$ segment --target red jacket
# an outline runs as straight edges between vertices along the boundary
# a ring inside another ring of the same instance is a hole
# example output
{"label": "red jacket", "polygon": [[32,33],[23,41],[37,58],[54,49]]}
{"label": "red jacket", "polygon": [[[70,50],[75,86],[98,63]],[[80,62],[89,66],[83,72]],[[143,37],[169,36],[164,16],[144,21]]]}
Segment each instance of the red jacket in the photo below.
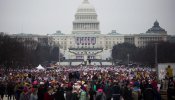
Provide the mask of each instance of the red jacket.
{"label": "red jacket", "polygon": [[54,100],[54,96],[49,94],[47,91],[44,95],[44,100]]}

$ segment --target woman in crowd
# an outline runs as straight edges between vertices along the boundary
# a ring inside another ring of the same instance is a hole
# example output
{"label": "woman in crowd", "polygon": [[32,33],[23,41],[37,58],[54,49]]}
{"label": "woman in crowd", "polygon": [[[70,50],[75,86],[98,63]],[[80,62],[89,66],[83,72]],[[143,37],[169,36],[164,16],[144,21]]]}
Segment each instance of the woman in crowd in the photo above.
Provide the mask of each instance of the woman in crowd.
{"label": "woman in crowd", "polygon": [[38,91],[37,87],[34,86],[32,89],[30,97],[30,100],[38,100],[38,94],[37,96]]}

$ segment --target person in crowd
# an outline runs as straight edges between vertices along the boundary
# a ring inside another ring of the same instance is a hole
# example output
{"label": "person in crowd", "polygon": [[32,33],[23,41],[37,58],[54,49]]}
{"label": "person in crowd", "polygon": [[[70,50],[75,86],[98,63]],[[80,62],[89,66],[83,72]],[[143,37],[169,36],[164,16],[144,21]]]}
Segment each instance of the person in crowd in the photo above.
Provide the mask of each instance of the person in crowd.
{"label": "person in crowd", "polygon": [[54,100],[54,91],[53,87],[49,86],[47,89],[47,91],[44,95],[44,99],[42,100]]}
{"label": "person in crowd", "polygon": [[38,90],[37,87],[33,87],[31,91],[30,100],[38,100],[38,95],[37,94]]}
{"label": "person in crowd", "polygon": [[[80,86],[74,86],[72,91],[71,100],[79,100],[79,94]],[[77,84],[78,83],[74,84],[77,85]]]}
{"label": "person in crowd", "polygon": [[112,91],[112,96],[113,100],[120,100],[121,94],[121,90],[119,85],[118,82],[114,82],[113,84]]}
{"label": "person in crowd", "polygon": [[167,68],[166,67],[166,72],[168,73],[166,73],[168,77],[168,79],[172,81],[173,79],[173,70],[169,64]]}
{"label": "person in crowd", "polygon": [[110,83],[108,82],[110,81],[107,81],[104,87],[104,91],[106,95],[106,99],[109,100],[111,100],[112,96],[112,87]]}
{"label": "person in crowd", "polygon": [[80,99],[78,100],[88,100],[88,96],[87,92],[83,89],[81,89],[80,94]]}
{"label": "person in crowd", "polygon": [[131,84],[128,83],[125,87],[124,85],[123,95],[123,99],[126,100],[133,100],[132,95],[132,88]]}
{"label": "person in crowd", "polygon": [[89,93],[89,100],[94,100],[95,98],[96,92],[92,89],[94,88],[90,88]]}
{"label": "person in crowd", "polygon": [[96,100],[106,100],[106,96],[104,92],[103,93],[103,89],[98,89],[96,95]]}
{"label": "person in crowd", "polygon": [[171,82],[167,90],[167,100],[175,100],[175,86],[173,82]]}
{"label": "person in crowd", "polygon": [[63,87],[62,87],[59,85],[57,85],[56,89],[56,93],[54,95],[54,100],[65,100],[64,94],[64,90]]}
{"label": "person in crowd", "polygon": [[139,82],[136,81],[136,83],[135,81],[133,87],[132,92],[132,96],[133,100],[139,100],[141,95],[141,90],[140,89]]}
{"label": "person in crowd", "polygon": [[31,94],[29,89],[26,85],[23,89],[22,93],[20,95],[20,99],[18,100],[30,100],[30,96]]}
{"label": "person in crowd", "polygon": [[20,95],[23,91],[23,84],[22,86],[23,83],[19,81],[18,81],[16,85],[15,86],[14,93],[15,91],[15,98],[16,100],[20,100]]}
{"label": "person in crowd", "polygon": [[10,82],[7,83],[7,94],[8,100],[11,100],[13,97],[13,100],[14,100],[14,83],[10,81]]}
{"label": "person in crowd", "polygon": [[68,87],[65,94],[66,94],[65,98],[67,99],[65,100],[71,100],[72,94],[72,86],[68,86]]}
{"label": "person in crowd", "polygon": [[0,81],[0,98],[3,100],[5,92],[5,86],[4,82]]}
{"label": "person in crowd", "polygon": [[143,93],[143,99],[146,100],[155,100],[156,98],[156,94],[154,90],[151,85],[152,84],[147,84]]}
{"label": "person in crowd", "polygon": [[46,93],[47,89],[47,88],[44,84],[44,82],[40,82],[38,89],[38,94],[37,92],[38,98],[38,100],[44,100],[44,94]]}

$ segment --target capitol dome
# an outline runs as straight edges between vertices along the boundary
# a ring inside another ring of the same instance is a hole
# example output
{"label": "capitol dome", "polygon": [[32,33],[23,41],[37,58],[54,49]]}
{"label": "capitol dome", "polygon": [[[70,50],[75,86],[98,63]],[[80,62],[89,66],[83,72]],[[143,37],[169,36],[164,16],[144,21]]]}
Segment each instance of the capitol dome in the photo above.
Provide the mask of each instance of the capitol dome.
{"label": "capitol dome", "polygon": [[99,25],[100,24],[97,18],[97,16],[94,6],[91,5],[88,0],[84,0],[80,6],[78,8],[76,13],[75,14],[75,20],[73,22],[73,29],[72,33],[75,34],[100,34]]}
{"label": "capitol dome", "polygon": [[86,13],[86,12],[88,13],[93,12],[91,13],[95,13],[95,9],[93,5],[90,4],[88,0],[84,0],[82,4],[78,7],[77,13]]}

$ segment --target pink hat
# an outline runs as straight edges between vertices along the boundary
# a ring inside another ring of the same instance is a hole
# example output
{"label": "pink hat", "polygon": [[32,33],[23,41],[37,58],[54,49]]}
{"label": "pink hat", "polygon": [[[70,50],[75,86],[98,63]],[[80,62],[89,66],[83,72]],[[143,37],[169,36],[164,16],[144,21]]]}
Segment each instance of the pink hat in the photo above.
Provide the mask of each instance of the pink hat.
{"label": "pink hat", "polygon": [[98,92],[103,92],[103,89],[98,89]]}
{"label": "pink hat", "polygon": [[39,83],[36,81],[35,81],[31,84],[36,85]]}

